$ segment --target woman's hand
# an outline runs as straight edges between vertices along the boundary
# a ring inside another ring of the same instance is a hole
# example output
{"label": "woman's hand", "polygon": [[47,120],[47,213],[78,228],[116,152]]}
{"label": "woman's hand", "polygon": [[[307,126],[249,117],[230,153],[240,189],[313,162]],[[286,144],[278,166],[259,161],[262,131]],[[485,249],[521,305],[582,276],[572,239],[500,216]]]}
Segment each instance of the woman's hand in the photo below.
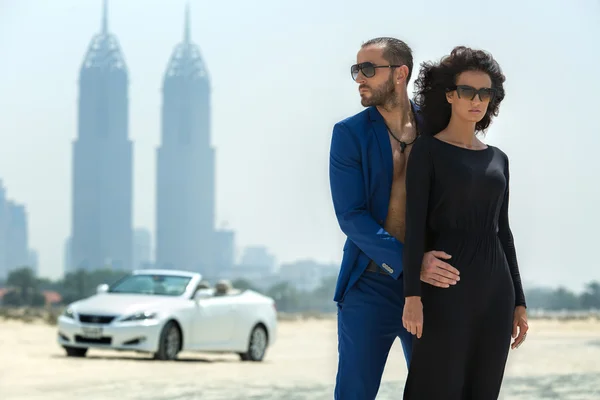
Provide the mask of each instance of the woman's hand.
{"label": "woman's hand", "polygon": [[421,338],[423,329],[423,308],[422,304],[421,297],[417,296],[406,297],[402,318],[403,324],[406,330],[412,334],[417,336],[417,338]]}
{"label": "woman's hand", "polygon": [[512,349],[516,349],[523,343],[526,338],[528,327],[526,308],[523,306],[517,306],[514,311],[513,324],[512,336],[514,340],[511,346]]}

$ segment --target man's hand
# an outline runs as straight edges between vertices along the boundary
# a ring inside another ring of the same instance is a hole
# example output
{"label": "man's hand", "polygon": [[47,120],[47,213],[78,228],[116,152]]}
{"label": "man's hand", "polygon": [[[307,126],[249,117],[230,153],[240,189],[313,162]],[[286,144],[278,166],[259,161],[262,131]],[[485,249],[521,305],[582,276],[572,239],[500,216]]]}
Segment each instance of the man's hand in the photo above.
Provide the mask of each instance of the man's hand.
{"label": "man's hand", "polygon": [[437,287],[447,288],[451,285],[455,285],[460,279],[459,274],[461,273],[449,264],[441,260],[444,259],[449,259],[452,257],[443,251],[434,251],[436,250],[425,253],[422,263],[420,277],[421,281]]}

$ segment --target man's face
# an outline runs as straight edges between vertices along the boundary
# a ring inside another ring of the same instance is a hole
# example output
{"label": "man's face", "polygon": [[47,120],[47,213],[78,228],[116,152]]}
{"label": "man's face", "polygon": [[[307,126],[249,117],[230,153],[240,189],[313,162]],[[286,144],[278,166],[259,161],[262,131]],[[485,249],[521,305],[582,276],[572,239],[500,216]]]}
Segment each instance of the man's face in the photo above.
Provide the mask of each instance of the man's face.
{"label": "man's face", "polygon": [[[391,68],[375,68],[370,70],[368,67],[366,71],[358,71],[355,80],[359,85],[359,91],[361,98],[361,103],[364,107],[375,106],[384,106],[389,105],[395,101],[396,95],[393,71],[395,70]],[[357,63],[360,67],[362,63],[370,63],[374,66],[386,66],[391,64],[383,58],[383,48],[379,46],[368,46],[361,49],[357,55]],[[364,74],[370,75],[374,72],[373,76],[369,77]]]}

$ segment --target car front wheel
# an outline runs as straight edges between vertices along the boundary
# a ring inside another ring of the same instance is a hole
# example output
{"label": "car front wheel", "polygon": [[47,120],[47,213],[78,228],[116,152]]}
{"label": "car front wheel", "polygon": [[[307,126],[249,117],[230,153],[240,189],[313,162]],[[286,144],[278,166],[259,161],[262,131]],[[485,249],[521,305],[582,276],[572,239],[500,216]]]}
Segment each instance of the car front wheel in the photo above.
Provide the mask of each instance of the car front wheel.
{"label": "car front wheel", "polygon": [[177,324],[173,321],[169,321],[163,328],[159,340],[159,350],[155,353],[154,358],[160,360],[175,360],[181,348],[182,338],[181,332]]}
{"label": "car front wheel", "polygon": [[250,335],[249,343],[247,352],[238,354],[243,361],[262,361],[266,352],[267,347],[268,343],[268,336],[265,328],[261,325],[256,325],[253,329]]}

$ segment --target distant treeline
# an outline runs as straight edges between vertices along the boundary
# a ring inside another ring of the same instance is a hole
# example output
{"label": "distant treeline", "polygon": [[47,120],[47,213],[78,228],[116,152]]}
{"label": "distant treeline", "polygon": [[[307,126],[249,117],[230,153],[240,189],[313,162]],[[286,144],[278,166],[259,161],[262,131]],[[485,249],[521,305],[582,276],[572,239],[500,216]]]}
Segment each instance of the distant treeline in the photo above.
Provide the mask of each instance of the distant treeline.
{"label": "distant treeline", "polygon": [[[104,283],[113,283],[128,273],[109,269],[101,269],[90,272],[83,270],[68,273],[61,279],[55,281],[36,277],[31,268],[23,267],[11,272],[5,282],[0,282],[0,288],[7,288],[1,303],[6,306],[43,306],[46,301],[43,291],[51,291],[59,293],[62,299],[62,305],[68,304],[72,302],[95,294],[97,286]],[[319,287],[311,291],[301,291],[297,289],[289,282],[280,282],[266,289],[259,289],[246,280],[237,280],[233,282],[234,287],[242,289],[252,289],[267,295],[275,299],[278,311],[285,312],[335,312],[336,308],[332,300],[337,278],[333,277],[322,281]],[[534,288],[526,291],[527,302],[530,309],[582,311],[595,309],[600,311],[600,282],[589,282],[582,293],[576,293],[561,287],[553,289],[549,288]]]}
{"label": "distant treeline", "polygon": [[[106,283],[111,284],[129,273],[110,269],[99,269],[92,271],[81,270],[67,273],[62,279],[54,280],[36,277],[33,271],[28,266],[11,271],[5,282],[0,282],[0,288],[5,287],[7,290],[0,303],[6,306],[30,306],[37,307],[45,305],[46,297],[42,294],[46,291],[58,292],[63,300],[58,305],[65,305],[77,300],[85,298],[95,294],[98,285]],[[325,280],[315,290],[308,292],[299,291],[292,285],[287,282],[280,282],[264,290],[258,289],[250,282],[243,280],[232,281],[234,287],[242,289],[252,289],[272,297],[276,300],[277,310],[284,312],[299,312],[303,311],[326,312],[333,312],[336,308],[332,301],[335,284],[335,278]]]}
{"label": "distant treeline", "polygon": [[581,293],[577,294],[563,287],[559,287],[554,289],[546,288],[535,288],[526,290],[526,299],[529,308],[551,310],[551,311],[568,310],[570,311],[593,310],[591,309],[600,310],[600,282],[593,281],[585,285],[585,290]]}

